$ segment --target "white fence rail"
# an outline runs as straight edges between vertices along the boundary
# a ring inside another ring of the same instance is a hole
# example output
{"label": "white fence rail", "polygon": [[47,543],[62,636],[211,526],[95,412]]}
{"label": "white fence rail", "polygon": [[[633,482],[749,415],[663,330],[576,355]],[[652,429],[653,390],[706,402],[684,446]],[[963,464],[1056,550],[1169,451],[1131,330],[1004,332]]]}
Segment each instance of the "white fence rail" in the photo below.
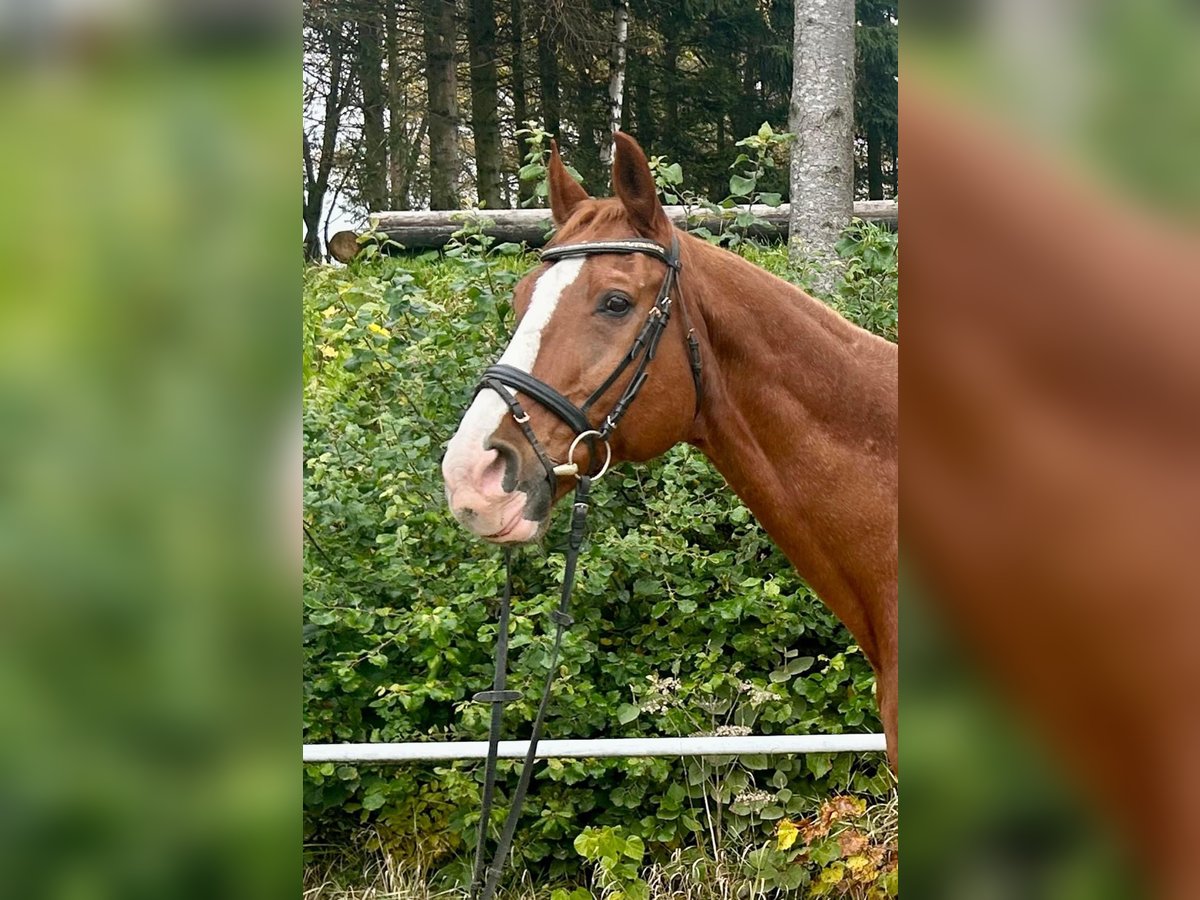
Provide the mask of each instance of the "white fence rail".
{"label": "white fence rail", "polygon": [[[638,738],[569,740],[541,740],[536,758],[669,757],[768,754],[801,754],[823,752],[868,752],[885,750],[884,734],[862,734]],[[398,762],[428,760],[479,760],[487,758],[487,741],[467,741],[459,742],[368,743],[308,744],[303,745],[303,762]],[[528,741],[501,741],[499,747],[500,758],[524,758],[528,748]]]}

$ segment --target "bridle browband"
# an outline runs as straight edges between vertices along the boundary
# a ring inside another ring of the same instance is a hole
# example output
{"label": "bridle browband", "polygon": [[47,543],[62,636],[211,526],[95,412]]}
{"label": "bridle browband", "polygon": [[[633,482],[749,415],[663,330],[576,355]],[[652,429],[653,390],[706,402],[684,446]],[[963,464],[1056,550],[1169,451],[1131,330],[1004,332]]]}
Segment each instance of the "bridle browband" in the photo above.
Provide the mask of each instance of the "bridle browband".
{"label": "bridle browband", "polygon": [[[591,457],[589,471],[596,459],[595,440],[606,442],[640,391],[648,376],[647,370],[669,321],[678,275],[682,268],[678,236],[673,234],[670,250],[653,241],[641,239],[583,242],[545,248],[539,256],[543,262],[605,254],[642,254],[658,259],[668,267],[654,304],[628,352],[598,388],[579,406],[529,372],[504,364],[492,365],[485,370],[476,390],[491,389],[502,398],[545,468],[553,491],[561,474],[579,474],[572,454],[581,439],[587,439]],[[515,392],[523,393],[554,414],[575,432],[576,438],[564,464],[556,464],[547,454],[528,423],[528,415],[515,396]],[[685,335],[695,393],[695,410],[698,415],[702,403],[701,356],[688,311],[680,294],[678,301],[686,331]],[[633,374],[621,395],[601,422],[593,426],[590,415],[593,405],[608,392],[621,376],[636,363]]]}
{"label": "bridle browband", "polygon": [[[630,349],[603,383],[579,406],[530,373],[501,363],[487,368],[475,390],[493,389],[502,399],[546,470],[552,499],[560,476],[574,475],[577,481],[559,603],[550,616],[556,627],[547,673],[519,780],[490,865],[484,868],[484,848],[495,789],[503,704],[520,699],[520,692],[505,690],[509,614],[512,588],[511,551],[505,550],[506,583],[500,606],[493,690],[476,693],[473,700],[492,705],[477,844],[470,889],[471,900],[493,900],[506,859],[511,849],[520,812],[531,780],[536,753],[549,702],[563,634],[573,622],[569,609],[577,562],[585,533],[590,484],[607,471],[612,455],[607,441],[648,378],[648,368],[670,319],[673,293],[681,267],[678,235],[673,235],[669,251],[654,241],[639,239],[585,242],[549,247],[540,252],[543,263],[601,254],[644,254],[660,260],[668,266],[658,296]],[[575,434],[564,463],[557,463],[548,455],[530,424],[530,417],[516,397],[517,391],[531,398],[562,420]],[[698,417],[703,399],[700,350],[683,297],[678,295],[695,393],[695,413]],[[632,365],[634,369],[629,382],[603,420],[594,426],[590,418],[592,407]],[[574,460],[575,451],[583,440],[587,442],[590,460],[583,474]],[[606,457],[599,471],[591,475],[597,458],[596,441],[604,443]]]}

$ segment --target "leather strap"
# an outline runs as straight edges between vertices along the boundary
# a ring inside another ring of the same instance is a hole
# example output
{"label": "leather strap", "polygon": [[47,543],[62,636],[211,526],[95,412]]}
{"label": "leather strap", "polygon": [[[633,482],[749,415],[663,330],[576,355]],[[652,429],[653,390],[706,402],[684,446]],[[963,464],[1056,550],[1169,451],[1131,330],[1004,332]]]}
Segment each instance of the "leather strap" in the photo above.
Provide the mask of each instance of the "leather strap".
{"label": "leather strap", "polygon": [[[504,862],[511,849],[521,811],[532,777],[537,750],[548,709],[552,686],[557,674],[558,662],[564,632],[574,621],[569,612],[579,554],[585,535],[591,477],[581,476],[577,484],[559,605],[550,615],[556,626],[550,660],[520,777],[490,865],[480,890],[480,880],[487,815],[481,820],[470,894],[471,900],[493,900],[503,871]],[[491,798],[494,793],[496,772],[493,760],[493,747],[498,748],[500,729],[500,703],[493,705],[492,726],[489,733],[489,754],[483,791],[484,807],[489,815]],[[507,659],[501,656],[498,642],[495,683],[504,684],[500,671]],[[511,584],[511,558],[506,553],[506,565],[509,569]]]}
{"label": "leather strap", "polygon": [[471,884],[478,883],[483,873],[485,840],[490,819],[497,773],[498,750],[501,733],[503,707],[505,703],[520,699],[520,693],[506,690],[506,679],[509,623],[512,587],[512,550],[506,547],[504,553],[506,579],[499,612],[493,690],[476,693],[472,699],[476,702],[483,702],[492,704],[489,737],[476,850]]}
{"label": "leather strap", "polygon": [[515,421],[521,429],[546,471],[551,484],[556,484],[557,476],[554,471],[554,464],[538,439],[529,422],[529,417],[513,393],[508,390],[501,381],[485,376],[477,387],[476,392],[486,387],[497,393],[508,407]]}
{"label": "leather strap", "polygon": [[[638,253],[654,256],[673,268],[679,268],[678,252],[672,254],[655,241],[640,239],[621,240],[586,242],[547,247],[541,251],[540,258],[544,261],[554,261],[559,259],[607,253],[627,254]],[[677,247],[677,236],[673,240]]]}
{"label": "leather strap", "polygon": [[494,379],[531,397],[555,414],[579,434],[592,428],[586,416],[568,399],[553,388],[527,372],[505,364],[497,364],[487,368],[483,375],[484,380]]}

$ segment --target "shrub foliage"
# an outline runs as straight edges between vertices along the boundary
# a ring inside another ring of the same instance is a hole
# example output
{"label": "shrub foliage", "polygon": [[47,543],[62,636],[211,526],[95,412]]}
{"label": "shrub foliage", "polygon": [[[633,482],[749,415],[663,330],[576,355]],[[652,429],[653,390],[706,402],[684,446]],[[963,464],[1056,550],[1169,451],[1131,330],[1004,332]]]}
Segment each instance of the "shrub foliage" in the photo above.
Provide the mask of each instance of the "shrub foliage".
{"label": "shrub foliage", "polygon": [[[510,289],[534,261],[512,245],[488,246],[469,230],[450,253],[381,258],[372,247],[349,268],[311,267],[306,271],[304,301],[304,740],[318,742],[486,739],[488,709],[468,699],[491,684],[496,604],[504,580],[500,553],[465,534],[446,510],[439,461],[481,370],[497,357],[513,327]],[[621,467],[596,486],[589,538],[581,558],[571,627],[564,644],[546,735],[561,738],[745,733],[829,733],[878,730],[870,667],[846,631],[817,599],[700,453],[680,446],[653,464]],[[817,755],[793,758],[581,760],[540,763],[520,827],[517,854],[525,867],[553,881],[577,875],[582,855],[599,855],[594,836],[615,833],[650,857],[723,844],[774,846],[780,821],[801,820],[832,795],[884,796],[892,788],[882,755]],[[370,840],[391,854],[414,857],[452,881],[463,877],[477,822],[482,764],[367,766],[323,764],[304,767],[305,833],[309,849]],[[565,515],[558,518],[543,546],[517,556],[510,685],[525,697],[506,710],[506,738],[525,735],[548,663],[548,620],[562,572]],[[895,337],[895,236],[860,226],[847,235],[845,281],[834,302],[843,312],[882,334]],[[745,243],[738,249],[786,278],[786,252]],[[501,763],[502,791],[515,784],[515,764]],[[779,888],[810,880],[785,871]]]}

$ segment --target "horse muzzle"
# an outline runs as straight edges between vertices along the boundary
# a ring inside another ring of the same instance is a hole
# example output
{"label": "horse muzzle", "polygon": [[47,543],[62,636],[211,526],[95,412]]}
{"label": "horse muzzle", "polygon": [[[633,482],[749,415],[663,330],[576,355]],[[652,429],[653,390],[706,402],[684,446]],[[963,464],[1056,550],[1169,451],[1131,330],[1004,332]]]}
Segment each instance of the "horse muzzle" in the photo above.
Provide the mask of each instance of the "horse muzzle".
{"label": "horse muzzle", "polygon": [[535,463],[534,479],[523,477],[522,469],[530,467],[508,443],[495,442],[491,448],[480,447],[468,453],[456,452],[452,443],[443,462],[442,468],[448,505],[455,519],[473,534],[487,541],[500,544],[522,544],[537,540],[544,530],[550,506],[549,488],[543,478],[537,479],[542,469]]}

